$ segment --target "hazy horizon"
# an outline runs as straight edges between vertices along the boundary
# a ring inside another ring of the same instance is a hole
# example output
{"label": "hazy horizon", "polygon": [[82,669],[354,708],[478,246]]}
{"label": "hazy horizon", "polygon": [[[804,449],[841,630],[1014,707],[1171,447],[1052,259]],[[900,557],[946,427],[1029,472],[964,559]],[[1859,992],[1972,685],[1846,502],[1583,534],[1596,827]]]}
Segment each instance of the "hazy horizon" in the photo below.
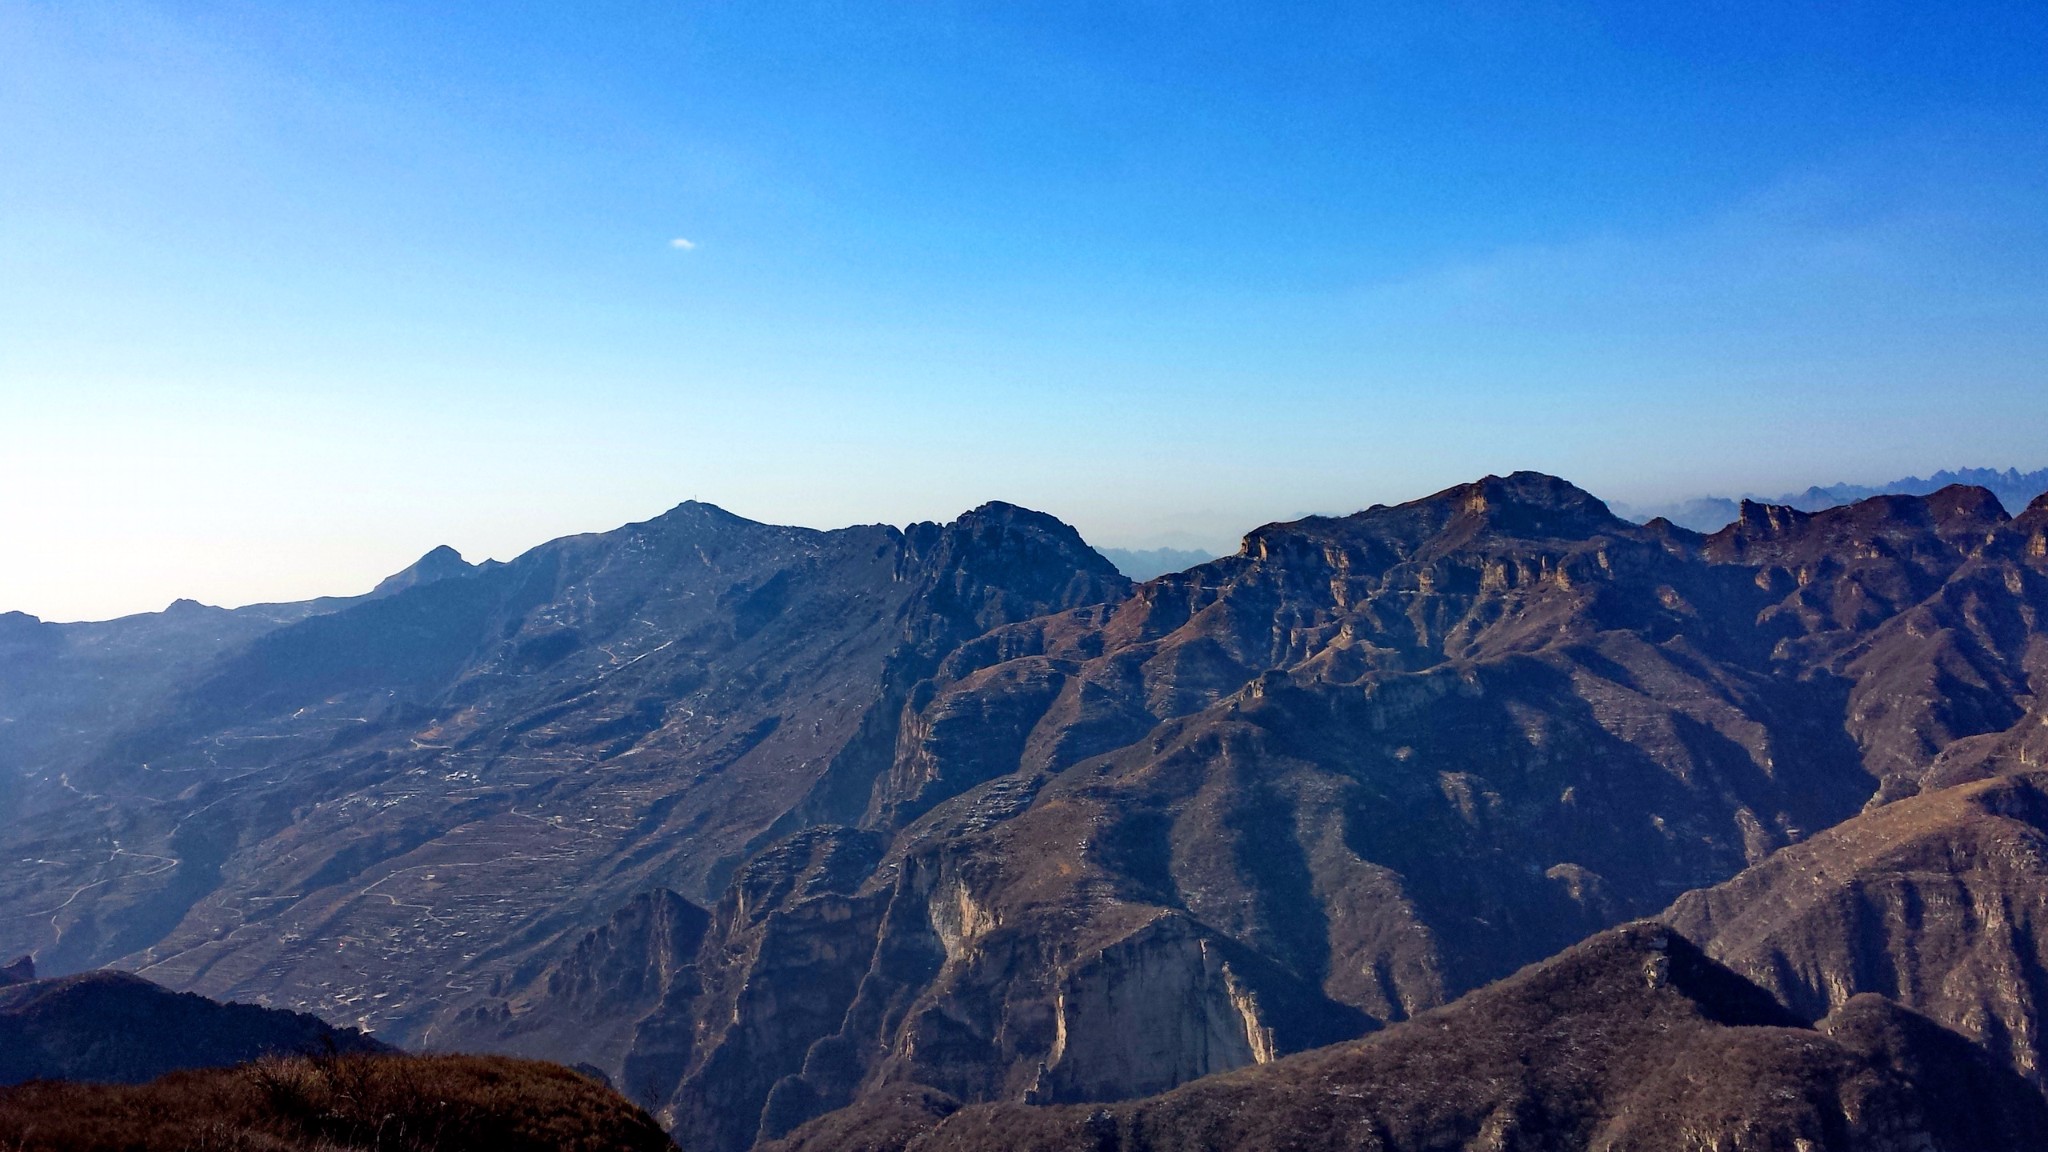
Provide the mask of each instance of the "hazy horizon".
{"label": "hazy horizon", "polygon": [[[56,612],[39,612],[30,607],[0,602],[0,614],[18,610],[51,622],[86,622],[159,611],[175,600],[193,600],[213,607],[238,608],[254,604],[295,602],[326,596],[350,596],[369,591],[380,581],[411,565],[436,547],[453,547],[468,563],[505,562],[561,536],[606,532],[654,518],[676,506],[672,505],[615,523],[582,527],[525,542],[486,544],[487,552],[445,540],[404,556],[385,556],[382,568],[367,550],[360,554],[361,563],[317,575],[297,574],[294,581],[260,568],[245,579],[215,584],[225,595],[166,588],[165,577],[150,581],[146,592],[140,582],[124,581],[117,594],[130,600],[111,599],[105,587],[89,587],[69,602],[60,597]],[[1076,524],[1086,542],[1100,550],[1205,552],[1218,557],[1235,553],[1243,536],[1264,525],[1316,516],[1343,516],[1380,504],[1397,504],[1429,496],[1442,489],[1376,499],[1347,508],[1333,506],[1298,510],[1246,523],[1226,539],[1181,532],[1164,532],[1131,540],[1100,539]],[[712,499],[690,497],[750,520],[825,530],[884,522],[902,528],[915,520],[859,519],[842,523],[798,523],[748,514]],[[1739,491],[1688,494],[1688,498],[1741,498],[1781,494],[1748,489]],[[1649,505],[1629,505],[1600,492],[1593,492],[1625,517],[1635,517]],[[990,501],[982,500],[951,513],[929,518],[944,522]],[[1877,481],[1838,481],[1834,483],[1883,485],[1905,478],[1896,476]],[[332,575],[334,584],[314,586],[321,575]],[[1055,509],[1033,508],[1071,522]],[[1517,469],[1502,468],[1488,474],[1504,475]],[[1825,484],[1801,486],[1789,494]]]}
{"label": "hazy horizon", "polygon": [[230,604],[360,591],[437,544],[500,559],[553,537],[641,520],[693,495],[756,519],[821,527],[945,518],[994,497],[1053,512],[1104,547],[1217,546],[1266,521],[1414,498],[1490,472],[1537,468],[1629,504],[1892,478],[1969,465],[2041,467],[2048,394],[2048,8],[2015,2],[1922,13],[1744,3],[1678,10],[1618,4],[1398,4],[1279,12],[1203,4],[875,7],[809,2],[768,9],[650,2],[491,12],[457,5],[0,3],[0,568],[0,608],[71,620],[158,609],[177,596]]}

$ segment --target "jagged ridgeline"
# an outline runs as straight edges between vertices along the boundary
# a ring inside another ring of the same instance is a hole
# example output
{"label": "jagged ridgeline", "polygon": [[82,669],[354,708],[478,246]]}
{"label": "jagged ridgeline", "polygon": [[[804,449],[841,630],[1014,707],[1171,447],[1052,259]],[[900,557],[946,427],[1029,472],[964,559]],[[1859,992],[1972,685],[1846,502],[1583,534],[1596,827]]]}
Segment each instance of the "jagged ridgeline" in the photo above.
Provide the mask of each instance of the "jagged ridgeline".
{"label": "jagged ridgeline", "polygon": [[[1987,491],[1959,486],[1810,513],[1750,503],[1719,533],[1629,523],[1563,480],[1517,472],[1393,507],[1259,528],[1235,555],[1134,586],[1056,519],[992,504],[945,525],[812,531],[755,524],[697,503],[611,533],[557,540],[507,564],[473,567],[440,553],[364,598],[223,612],[196,606],[91,626],[0,617],[0,753],[13,763],[0,837],[17,867],[0,876],[0,953],[33,951],[46,972],[119,961],[173,987],[312,1010],[402,1044],[505,1051],[595,1065],[697,1148],[744,1149],[859,1101],[1092,1103],[1136,1098],[1399,1023],[1614,926],[1731,879],[1805,913],[1797,940],[1713,895],[1675,907],[1672,921],[1812,1023],[1866,990],[1900,997],[2038,1076],[2039,937],[2010,916],[1951,919],[2010,994],[1990,1016],[1883,973],[1919,945],[1899,939],[1866,964],[1870,934],[1762,868],[1840,828],[1841,888],[1900,859],[1854,849],[1856,827],[1972,787],[1977,807],[1920,822],[2027,840],[2026,784],[2042,719],[2034,686],[2048,668],[2048,502],[2011,517]],[[2026,885],[2037,855],[1971,890]]]}

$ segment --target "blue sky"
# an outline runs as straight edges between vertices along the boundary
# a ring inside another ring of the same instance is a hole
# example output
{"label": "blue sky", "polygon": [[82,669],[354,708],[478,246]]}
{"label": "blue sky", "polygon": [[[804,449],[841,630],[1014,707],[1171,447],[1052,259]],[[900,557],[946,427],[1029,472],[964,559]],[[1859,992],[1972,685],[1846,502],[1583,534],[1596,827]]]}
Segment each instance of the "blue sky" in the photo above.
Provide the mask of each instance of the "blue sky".
{"label": "blue sky", "polygon": [[1104,545],[1226,545],[1258,522],[1406,498],[1489,472],[1541,467],[1624,501],[1882,479],[1954,465],[2048,465],[2048,5],[2039,4],[1111,3],[120,3],[0,3],[0,604],[63,620],[156,608],[179,594],[225,604],[357,590],[443,541],[475,559],[649,515],[692,495],[763,520],[825,525],[947,517],[991,497],[1046,508]]}

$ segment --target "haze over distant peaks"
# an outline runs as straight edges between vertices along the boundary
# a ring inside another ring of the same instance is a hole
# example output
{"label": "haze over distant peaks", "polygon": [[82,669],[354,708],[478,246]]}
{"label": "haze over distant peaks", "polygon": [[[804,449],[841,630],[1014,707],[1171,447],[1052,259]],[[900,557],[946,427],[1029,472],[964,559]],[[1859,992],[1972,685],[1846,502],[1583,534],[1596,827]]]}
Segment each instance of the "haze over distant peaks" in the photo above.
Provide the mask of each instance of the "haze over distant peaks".
{"label": "haze over distant peaks", "polygon": [[[1800,492],[1767,497],[1751,494],[1745,498],[1811,512],[1839,506],[1878,495],[1929,495],[1952,484],[1982,487],[1995,495],[2007,511],[2015,514],[2044,492],[2048,492],[2048,468],[2023,473],[2015,469],[1965,468],[1956,470],[1940,470],[1927,477],[1909,476],[1880,485],[1860,485],[1843,482],[1825,486],[1812,486]],[[1660,517],[1701,532],[1713,532],[1739,518],[1741,498],[1703,496],[1674,502],[1634,505],[1613,502],[1616,512],[1640,523]]]}
{"label": "haze over distant peaks", "polygon": [[1222,553],[1206,549],[1183,549],[1168,547],[1140,549],[1102,547],[1096,550],[1113,563],[1122,574],[1133,580],[1144,581],[1158,576],[1185,570],[1219,557]]}

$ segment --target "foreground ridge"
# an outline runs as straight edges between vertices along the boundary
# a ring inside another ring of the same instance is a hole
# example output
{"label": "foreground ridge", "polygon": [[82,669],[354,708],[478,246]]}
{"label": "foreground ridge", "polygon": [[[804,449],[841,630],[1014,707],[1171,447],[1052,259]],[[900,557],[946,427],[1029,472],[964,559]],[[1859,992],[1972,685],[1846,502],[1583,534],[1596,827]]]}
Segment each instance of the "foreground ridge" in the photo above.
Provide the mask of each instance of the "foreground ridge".
{"label": "foreground ridge", "polygon": [[132,1152],[188,1152],[193,1149],[260,1149],[266,1152],[338,1152],[342,1150],[434,1149],[438,1152],[673,1152],[675,1146],[650,1117],[598,1082],[559,1066],[503,1057],[383,1055],[272,1058],[232,1068],[179,1072],[141,1086],[40,1082],[0,1091],[0,1140],[20,1152],[92,1152],[117,1147]]}

